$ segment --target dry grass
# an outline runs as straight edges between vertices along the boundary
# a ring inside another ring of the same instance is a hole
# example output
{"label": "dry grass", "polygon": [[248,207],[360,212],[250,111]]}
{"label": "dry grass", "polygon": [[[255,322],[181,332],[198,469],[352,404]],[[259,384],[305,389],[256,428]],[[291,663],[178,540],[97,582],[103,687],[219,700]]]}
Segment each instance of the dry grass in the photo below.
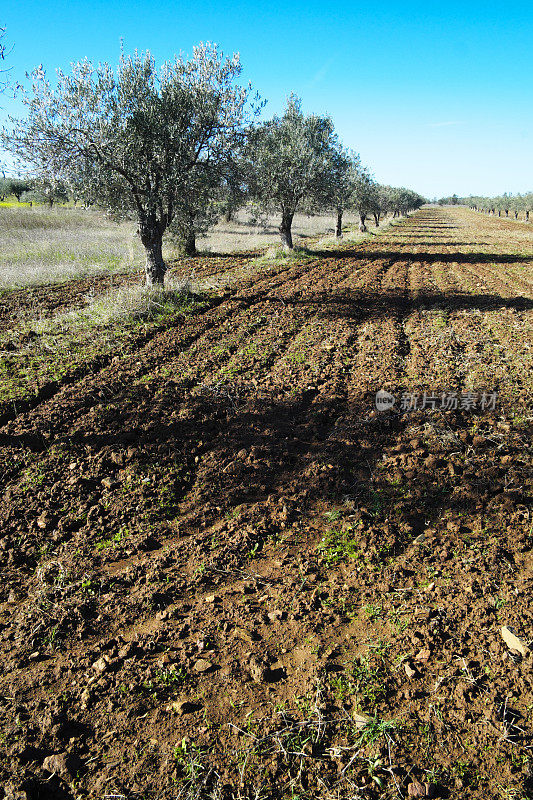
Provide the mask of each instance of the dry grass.
{"label": "dry grass", "polygon": [[[70,207],[57,207],[52,209],[42,206],[21,206],[0,206],[0,290],[62,282],[78,278],[141,269],[144,262],[144,251],[137,236],[134,222],[115,223],[106,218],[102,212]],[[280,244],[278,217],[271,215],[255,219],[248,210],[243,209],[237,213],[235,220],[229,223],[221,221],[206,236],[198,239],[198,251],[224,253],[275,248]],[[294,217],[293,236],[296,247],[305,247],[309,245],[330,246],[335,243],[333,214],[320,214],[309,216],[299,214]],[[346,213],[344,222],[347,229],[345,238],[358,240],[365,236],[358,232],[356,215]],[[176,255],[170,243],[165,250],[166,257],[171,258]],[[386,220],[380,228],[386,229],[391,220]],[[374,229],[369,220],[369,230]]]}
{"label": "dry grass", "polygon": [[135,264],[139,266],[143,261],[142,247],[134,234],[133,223],[123,223],[119,225],[108,220],[98,211],[60,207],[52,209],[41,207],[1,207],[0,212],[0,289],[60,282],[82,277],[124,271]]}
{"label": "dry grass", "polygon": [[64,331],[69,328],[74,330],[87,327],[111,326],[116,323],[158,319],[176,313],[186,313],[195,309],[202,300],[203,287],[192,278],[167,280],[165,286],[160,288],[149,287],[140,284],[124,285],[96,296],[87,295],[87,305],[83,308],[56,315],[50,319],[46,318],[33,325],[34,329],[40,332]]}
{"label": "dry grass", "polygon": [[[279,226],[280,220],[277,215],[265,215],[255,221],[248,210],[243,209],[238,212],[232,222],[221,221],[204,237],[198,240],[198,249],[205,252],[226,253],[262,249],[280,244]],[[295,246],[305,247],[312,240],[320,239],[320,243],[331,243],[335,241],[335,218],[333,213],[322,213],[311,216],[296,213],[293,223],[293,238]],[[357,230],[358,218],[354,213],[346,213],[344,217],[344,225],[351,229],[346,238],[363,238]],[[368,220],[369,230],[374,228],[373,222]],[[388,219],[381,226],[387,227]]]}

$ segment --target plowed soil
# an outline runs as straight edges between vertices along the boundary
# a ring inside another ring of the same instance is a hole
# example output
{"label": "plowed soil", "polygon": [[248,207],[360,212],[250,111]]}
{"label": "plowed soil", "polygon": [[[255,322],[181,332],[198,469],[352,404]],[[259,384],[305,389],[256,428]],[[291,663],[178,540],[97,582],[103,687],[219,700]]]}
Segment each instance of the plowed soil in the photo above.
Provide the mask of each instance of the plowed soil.
{"label": "plowed soil", "polygon": [[[426,208],[361,245],[347,244],[259,273],[247,256],[205,259],[196,269],[200,277],[232,274],[231,284],[199,311],[144,332],[130,346],[36,389],[31,401],[4,403],[0,443],[0,561],[0,785],[9,800],[96,798],[378,798],[409,797],[533,798],[533,659],[528,646],[533,634],[533,544],[531,446],[532,398],[533,236],[528,225],[483,217],[467,210]],[[41,314],[77,304],[87,289],[79,283],[1,296],[0,327],[13,329],[18,308],[37,296]],[[393,408],[378,412],[374,400],[380,388],[395,396]],[[519,641],[504,642],[502,626],[512,627]],[[193,261],[175,265],[177,274],[190,272]]]}

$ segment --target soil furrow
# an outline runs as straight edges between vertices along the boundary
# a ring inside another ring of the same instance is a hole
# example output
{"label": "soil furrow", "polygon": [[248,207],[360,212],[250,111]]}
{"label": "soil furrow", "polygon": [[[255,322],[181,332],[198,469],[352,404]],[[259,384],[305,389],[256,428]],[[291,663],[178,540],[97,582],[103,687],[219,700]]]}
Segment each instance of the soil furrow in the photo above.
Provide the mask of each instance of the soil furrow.
{"label": "soil furrow", "polygon": [[[1,473],[5,488],[0,500],[0,726],[0,782],[49,800],[119,795],[164,800],[193,791],[227,800],[262,790],[265,798],[353,796],[354,785],[370,796],[413,796],[415,779],[433,796],[499,797],[501,784],[520,797],[530,792],[529,775],[516,766],[530,755],[532,690],[527,659],[509,653],[500,633],[505,624],[527,637],[533,582],[531,519],[532,308],[519,296],[528,280],[528,233],[461,209],[425,208],[372,241],[316,252],[288,265],[273,263],[252,276],[249,261],[203,259],[196,275],[220,277],[227,287],[216,304],[135,341],[128,353],[60,389],[5,425],[0,437]],[[41,765],[53,753],[76,765],[76,778],[66,768],[53,777]],[[374,395],[381,388],[395,395],[389,410],[377,410]],[[513,275],[518,250],[523,254],[524,273]],[[352,723],[363,711],[372,721]],[[502,396],[482,398],[494,387]]]}

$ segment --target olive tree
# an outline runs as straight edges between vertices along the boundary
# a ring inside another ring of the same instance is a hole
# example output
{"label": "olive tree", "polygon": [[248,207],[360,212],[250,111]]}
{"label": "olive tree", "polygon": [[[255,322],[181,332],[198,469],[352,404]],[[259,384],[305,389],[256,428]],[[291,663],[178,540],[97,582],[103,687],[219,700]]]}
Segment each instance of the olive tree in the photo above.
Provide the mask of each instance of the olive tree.
{"label": "olive tree", "polygon": [[214,192],[220,184],[220,177],[217,170],[206,170],[190,172],[189,178],[182,186],[179,204],[177,205],[174,217],[169,227],[169,232],[173,240],[177,243],[182,254],[186,256],[193,256],[197,254],[196,245],[196,240],[199,235],[203,235],[211,225],[215,224],[219,216],[219,210],[214,199]]}
{"label": "olive tree", "polygon": [[36,171],[56,175],[68,186],[75,185],[87,200],[103,206],[117,219],[131,217],[137,220],[140,239],[146,251],[146,285],[163,284],[166,267],[162,253],[163,236],[177,215],[190,185],[197,182],[216,165],[224,161],[242,134],[247,116],[250,88],[236,85],[235,81],[241,71],[239,55],[225,59],[216,46],[208,43],[197,46],[188,60],[180,56],[157,69],[150,52],[122,56],[116,70],[106,63],[95,66],[87,60],[76,63],[68,75],[58,70],[56,86],[52,86],[41,66],[33,72],[33,87],[24,99],[28,112],[27,119],[11,120],[12,128],[3,132],[4,145]]}
{"label": "olive tree", "polygon": [[202,170],[191,171],[186,182],[184,182],[175,216],[169,228],[171,236],[178,244],[183,255],[192,256],[197,255],[196,244],[197,237],[205,235],[208,229],[216,223],[223,213],[226,221],[231,221],[234,213],[244,202],[246,190],[242,165],[240,160],[243,148],[239,146],[223,161],[203,165]]}
{"label": "olive tree", "polygon": [[69,200],[69,193],[67,188],[62,182],[57,180],[54,177],[40,176],[32,182],[31,189],[24,195],[24,199],[29,199],[37,201],[35,202],[47,203],[51,209],[55,203],[67,203]]}
{"label": "olive tree", "polygon": [[20,203],[23,194],[29,191],[33,188],[32,184],[29,180],[22,178],[9,178],[8,181],[8,190],[7,194],[13,195],[17,200]]}
{"label": "olive tree", "polygon": [[305,116],[301,109],[301,100],[292,93],[288,99],[286,109],[282,117],[277,116],[251,130],[249,137],[249,177],[251,193],[263,207],[276,211],[282,216],[279,231],[284,249],[293,249],[292,226],[294,215],[304,201],[321,205],[329,192],[332,174],[332,157],[338,150],[338,141],[331,118],[325,116],[311,115]]}
{"label": "olive tree", "polygon": [[361,167],[360,157],[355,153],[340,147],[332,156],[331,183],[331,195],[329,204],[335,210],[336,216],[335,234],[337,238],[342,238],[342,224],[344,211],[352,206],[354,193]]}
{"label": "olive tree", "polygon": [[424,198],[414,191],[406,189],[402,187],[398,188],[390,187],[390,202],[394,217],[406,215],[411,211],[419,208],[426,202]]}
{"label": "olive tree", "polygon": [[360,219],[359,228],[360,232],[367,232],[366,219],[369,214],[374,212],[378,204],[378,185],[369,173],[364,167],[357,172],[352,198],[353,207],[357,210]]}
{"label": "olive tree", "polygon": [[234,153],[228,162],[224,171],[219,192],[219,200],[225,221],[230,223],[233,219],[235,214],[246,202],[248,198],[248,189],[246,173],[247,165],[243,151]]}

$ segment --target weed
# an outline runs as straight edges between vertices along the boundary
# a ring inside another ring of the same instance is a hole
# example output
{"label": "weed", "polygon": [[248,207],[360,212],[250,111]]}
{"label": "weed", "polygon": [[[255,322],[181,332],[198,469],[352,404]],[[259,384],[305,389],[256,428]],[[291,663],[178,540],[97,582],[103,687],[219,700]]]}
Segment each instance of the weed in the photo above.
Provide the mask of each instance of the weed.
{"label": "weed", "polygon": [[174,747],[173,756],[175,760],[180,766],[182,770],[185,781],[194,782],[198,780],[206,769],[203,758],[205,754],[203,750],[192,743],[190,743],[184,738],[181,743]]}
{"label": "weed", "polygon": [[379,618],[383,614],[383,610],[381,606],[375,605],[368,605],[364,607],[365,612],[369,617],[372,620]]}
{"label": "weed", "polygon": [[356,526],[351,525],[341,529],[337,528],[331,529],[327,531],[320,542],[319,547],[323,554],[325,559],[328,564],[336,564],[344,560],[360,558],[362,556],[359,541],[356,535],[361,529],[359,522]]}
{"label": "weed", "polygon": [[354,659],[352,663],[347,665],[345,671],[341,673],[333,673],[329,678],[330,689],[337,703],[346,703],[355,699],[358,708],[372,707],[385,696],[389,674],[385,666],[382,650],[378,649],[372,653],[359,659]]}

